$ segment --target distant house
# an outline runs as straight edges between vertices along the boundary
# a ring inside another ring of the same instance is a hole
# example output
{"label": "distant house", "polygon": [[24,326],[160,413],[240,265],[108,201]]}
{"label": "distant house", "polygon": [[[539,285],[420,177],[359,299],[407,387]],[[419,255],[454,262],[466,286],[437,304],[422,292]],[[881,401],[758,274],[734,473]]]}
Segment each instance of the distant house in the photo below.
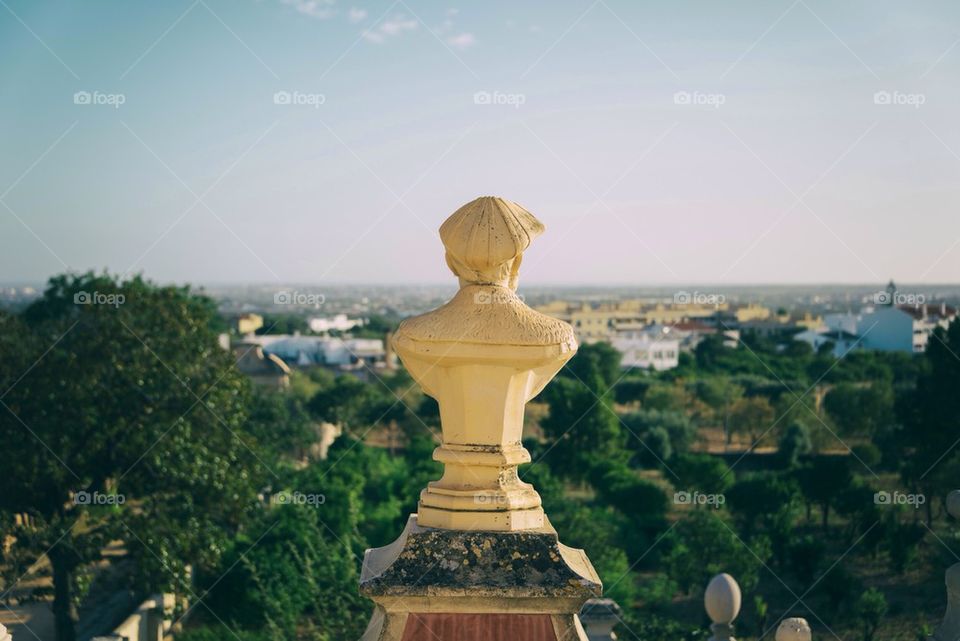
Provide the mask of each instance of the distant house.
{"label": "distant house", "polygon": [[320,334],[335,331],[345,332],[363,325],[364,319],[349,319],[346,314],[337,314],[332,317],[314,317],[307,320],[311,331]]}
{"label": "distant house", "polygon": [[812,330],[808,329],[799,333],[794,336],[794,340],[809,343],[815,352],[819,352],[823,345],[830,343],[833,345],[831,352],[835,357],[839,358],[845,355],[849,351],[858,347],[863,347],[860,343],[860,338],[857,334],[845,331],[841,329],[835,330],[826,329],[818,330]]}
{"label": "distant house", "polygon": [[266,353],[275,355],[291,366],[302,367],[324,366],[339,369],[353,369],[380,368],[385,366],[386,352],[383,339],[349,339],[293,334],[291,335],[264,335],[251,338],[261,345]]}
{"label": "distant house", "polygon": [[816,350],[826,342],[833,341],[835,345],[833,352],[838,358],[853,348],[880,351],[896,351],[912,353],[921,353],[925,351],[930,336],[937,327],[945,328],[957,317],[957,310],[943,303],[937,304],[918,303],[909,305],[897,304],[903,297],[897,291],[892,281],[885,291],[875,295],[876,305],[867,307],[858,315],[850,314],[829,314],[824,316],[824,327],[801,332],[794,338],[809,343]]}
{"label": "distant house", "polygon": [[261,345],[254,342],[240,342],[233,347],[238,369],[242,373],[250,378],[254,384],[271,389],[281,389],[289,386],[290,369],[283,360],[274,355],[265,353]]}
{"label": "distant house", "polygon": [[944,304],[938,305],[919,304],[921,305],[897,305],[881,306],[863,315],[859,324],[859,329],[866,349],[881,351],[899,351],[920,353],[924,352],[932,332],[938,327],[946,328],[957,315],[957,310]]}
{"label": "distant house", "polygon": [[622,354],[621,367],[626,368],[632,368],[651,369],[657,371],[667,370],[676,367],[679,363],[680,341],[664,333],[656,334],[642,330],[621,332],[610,341],[611,346]]}

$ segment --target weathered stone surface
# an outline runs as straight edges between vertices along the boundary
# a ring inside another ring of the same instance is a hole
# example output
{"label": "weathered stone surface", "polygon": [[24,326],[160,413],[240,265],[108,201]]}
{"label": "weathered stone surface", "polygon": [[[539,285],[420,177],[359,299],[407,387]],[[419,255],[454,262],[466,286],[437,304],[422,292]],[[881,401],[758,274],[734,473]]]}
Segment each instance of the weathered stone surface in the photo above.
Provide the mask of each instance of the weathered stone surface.
{"label": "weathered stone surface", "polygon": [[368,550],[360,582],[360,592],[368,597],[389,596],[408,597],[432,595],[439,596],[507,597],[514,595],[529,598],[588,598],[601,595],[600,580],[582,551],[562,545],[552,527],[511,532],[462,531],[419,527],[413,515],[399,540],[387,547]]}

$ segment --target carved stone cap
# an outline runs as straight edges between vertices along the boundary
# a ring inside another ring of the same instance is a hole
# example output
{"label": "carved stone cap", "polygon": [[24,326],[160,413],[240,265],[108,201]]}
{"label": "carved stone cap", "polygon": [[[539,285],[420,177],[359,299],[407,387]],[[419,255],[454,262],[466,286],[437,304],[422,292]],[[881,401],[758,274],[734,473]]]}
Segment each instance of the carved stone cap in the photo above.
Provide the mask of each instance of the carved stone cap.
{"label": "carved stone cap", "polygon": [[447,251],[446,257],[448,266],[461,280],[461,284],[494,284],[507,285],[515,289],[520,257],[534,239],[545,230],[545,226],[528,211],[516,203],[498,197],[486,196],[475,199],[459,208],[440,226],[440,237]]}

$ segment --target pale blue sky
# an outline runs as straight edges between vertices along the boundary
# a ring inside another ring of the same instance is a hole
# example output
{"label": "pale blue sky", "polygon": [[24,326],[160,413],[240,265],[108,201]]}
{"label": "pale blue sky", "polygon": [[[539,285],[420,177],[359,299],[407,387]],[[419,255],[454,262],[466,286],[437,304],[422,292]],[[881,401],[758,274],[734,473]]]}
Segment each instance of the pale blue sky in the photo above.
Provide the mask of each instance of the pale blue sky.
{"label": "pale blue sky", "polygon": [[[611,0],[542,3],[366,2],[279,0],[62,1],[0,0],[0,281],[38,281],[65,269],[139,270],[160,281],[438,282],[448,279],[436,230],[447,215],[474,196],[494,194],[518,201],[544,221],[547,231],[525,258],[523,279],[540,283],[683,283],[960,281],[960,84],[960,6],[955,2],[781,0],[765,2],[634,2]],[[123,100],[123,105],[74,103],[75,92],[89,92],[92,102]],[[309,104],[275,104],[277,91]],[[877,91],[890,91],[892,104],[875,104]]]}

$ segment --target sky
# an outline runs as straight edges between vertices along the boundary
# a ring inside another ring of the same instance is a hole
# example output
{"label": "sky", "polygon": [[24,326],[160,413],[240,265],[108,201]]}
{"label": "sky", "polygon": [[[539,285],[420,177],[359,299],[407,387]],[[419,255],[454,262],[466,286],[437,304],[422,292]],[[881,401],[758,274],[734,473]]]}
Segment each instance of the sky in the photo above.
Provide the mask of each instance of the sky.
{"label": "sky", "polygon": [[960,4],[953,1],[770,0],[765,2],[565,0],[550,3],[303,0],[0,0],[0,282],[38,282],[64,270],[143,274],[159,282],[443,283],[449,279],[437,230],[447,215],[479,195],[497,195],[518,202],[544,222],[548,231],[525,254],[521,281],[540,284],[809,283],[960,282],[960,82]]}

